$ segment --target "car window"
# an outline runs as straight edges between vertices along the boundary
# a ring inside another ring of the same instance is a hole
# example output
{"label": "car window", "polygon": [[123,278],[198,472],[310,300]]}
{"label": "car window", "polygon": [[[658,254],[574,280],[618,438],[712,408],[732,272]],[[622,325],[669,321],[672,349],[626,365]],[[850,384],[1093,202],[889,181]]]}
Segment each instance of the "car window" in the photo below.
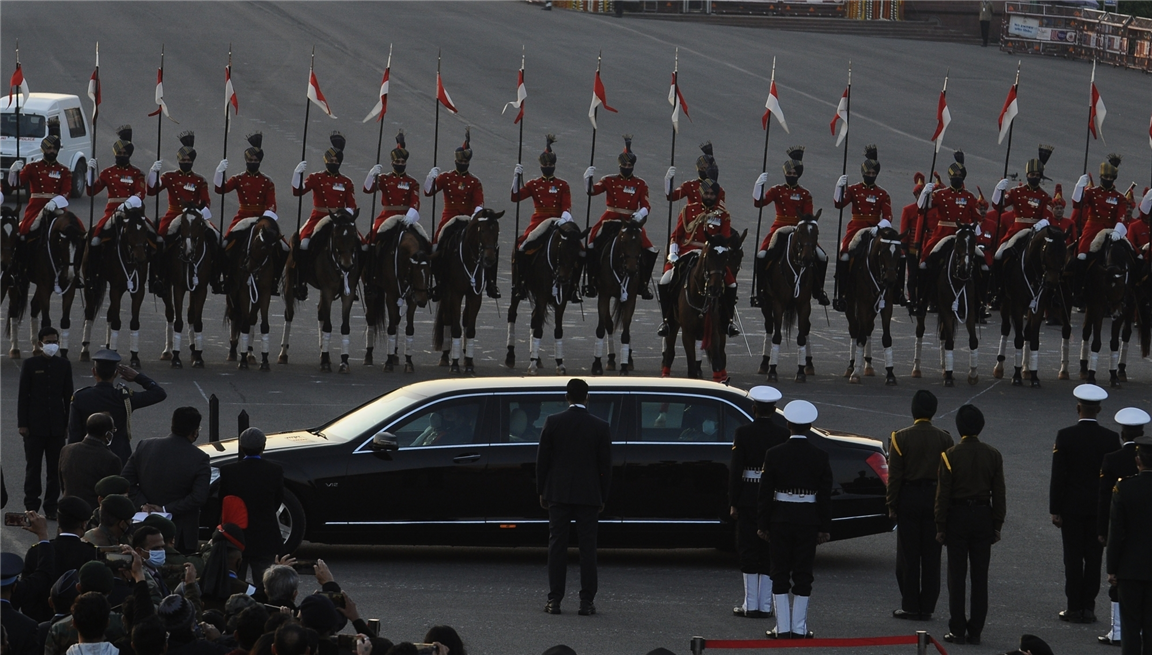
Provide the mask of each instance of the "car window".
{"label": "car window", "polygon": [[389,430],[396,436],[400,448],[412,448],[467,444],[474,443],[484,398],[475,397],[443,401],[422,409],[409,416]]}
{"label": "car window", "polygon": [[725,406],[724,434],[724,441],[729,442],[734,442],[735,432],[738,427],[751,423],[751,420],[742,412],[731,406]]}
{"label": "car window", "polygon": [[[42,137],[47,134],[46,129],[47,123],[44,115],[20,113],[19,118],[19,134],[21,138],[30,137]],[[16,137],[17,131],[17,125],[16,114],[5,112],[0,120],[0,136]]]}
{"label": "car window", "polygon": [[693,397],[641,397],[639,404],[640,414],[639,440],[647,442],[718,442],[724,438],[722,430],[722,412],[720,403],[709,399]]}
{"label": "car window", "polygon": [[[568,404],[563,394],[541,394],[539,395],[503,396],[501,402],[501,413],[505,436],[498,442],[517,443],[538,443],[545,422],[550,415],[568,410]],[[586,406],[591,414],[611,424],[613,420],[616,404],[612,399],[601,394],[592,394]]]}
{"label": "car window", "polygon": [[71,138],[78,138],[86,136],[86,127],[82,112],[79,108],[69,108],[64,110]]}

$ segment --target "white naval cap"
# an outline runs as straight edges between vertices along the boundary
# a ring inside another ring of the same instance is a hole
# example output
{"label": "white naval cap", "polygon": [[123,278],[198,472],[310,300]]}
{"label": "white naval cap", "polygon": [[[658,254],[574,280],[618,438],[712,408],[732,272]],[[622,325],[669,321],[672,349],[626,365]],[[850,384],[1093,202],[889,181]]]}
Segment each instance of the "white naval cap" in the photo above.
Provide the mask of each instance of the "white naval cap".
{"label": "white naval cap", "polygon": [[802,425],[814,423],[818,416],[818,409],[811,403],[804,400],[795,400],[788,403],[784,409],[784,418],[790,423],[797,425]]}
{"label": "white naval cap", "polygon": [[778,401],[782,398],[782,393],[774,387],[766,385],[760,385],[751,388],[748,393],[751,400],[758,403],[774,403]]}
{"label": "white naval cap", "polygon": [[1127,407],[1118,411],[1115,415],[1114,419],[1117,424],[1124,426],[1142,426],[1148,424],[1152,419],[1148,413],[1141,409],[1134,407]]}
{"label": "white naval cap", "polygon": [[1073,392],[1074,397],[1083,402],[1090,403],[1099,403],[1108,398],[1108,393],[1102,388],[1094,384],[1085,383],[1077,386]]}

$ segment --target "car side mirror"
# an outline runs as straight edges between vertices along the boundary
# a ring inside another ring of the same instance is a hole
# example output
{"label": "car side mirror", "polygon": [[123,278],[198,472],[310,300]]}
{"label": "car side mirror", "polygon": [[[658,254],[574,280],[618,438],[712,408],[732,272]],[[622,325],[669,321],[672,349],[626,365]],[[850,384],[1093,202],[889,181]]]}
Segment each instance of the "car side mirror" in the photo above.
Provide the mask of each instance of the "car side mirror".
{"label": "car side mirror", "polygon": [[370,445],[370,450],[376,453],[390,454],[394,452],[398,451],[399,447],[397,437],[392,433],[385,431],[380,431],[373,436]]}

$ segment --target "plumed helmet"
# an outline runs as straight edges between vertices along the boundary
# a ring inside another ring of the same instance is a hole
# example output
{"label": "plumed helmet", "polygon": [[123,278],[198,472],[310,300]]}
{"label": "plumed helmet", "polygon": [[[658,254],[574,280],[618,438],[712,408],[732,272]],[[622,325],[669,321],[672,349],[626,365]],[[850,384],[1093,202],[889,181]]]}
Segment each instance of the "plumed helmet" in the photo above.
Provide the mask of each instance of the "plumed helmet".
{"label": "plumed helmet", "polygon": [[339,131],[333,131],[329,136],[331,147],[325,151],[323,158],[326,164],[337,164],[342,163],[344,155],[343,154],[346,143],[345,137]]}
{"label": "plumed helmet", "polygon": [[402,160],[406,162],[409,156],[409,153],[406,148],[405,137],[403,129],[400,129],[395,137],[396,143],[396,147],[391,151],[390,156],[393,163]]}
{"label": "plumed helmet", "polygon": [[925,185],[926,179],[925,175],[921,172],[916,172],[913,177],[914,185],[913,191],[913,195],[918,196],[923,189]]}
{"label": "plumed helmet", "polygon": [[118,139],[113,145],[113,151],[115,156],[131,156],[134,151],[134,146],[131,141],[133,133],[132,127],[126,124],[119,127],[116,131]]}
{"label": "plumed helmet", "polygon": [[1038,146],[1038,157],[1042,165],[1046,165],[1054,150],[1054,146],[1042,144]]}
{"label": "plumed helmet", "polygon": [[1101,163],[1100,168],[1100,173],[1101,177],[1108,176],[1114,177],[1118,175],[1118,167],[1120,164],[1122,159],[1121,155],[1114,153],[1107,155],[1105,162]]}
{"label": "plumed helmet", "polygon": [[952,178],[958,177],[962,180],[966,178],[966,170],[962,163],[956,162],[948,166],[947,172],[949,177]]}
{"label": "plumed helmet", "polygon": [[783,169],[786,176],[793,176],[800,177],[803,173],[803,163],[802,161],[805,150],[803,146],[790,146],[786,151],[790,159],[783,164]]}
{"label": "plumed helmet", "polygon": [[465,136],[463,144],[455,150],[455,163],[466,163],[470,162],[473,153],[470,147],[470,127],[466,127]]}
{"label": "plumed helmet", "polygon": [[556,166],[557,158],[551,147],[554,142],[556,142],[556,137],[552,134],[546,134],[546,146],[544,150],[539,156],[539,162],[542,167],[551,166]]}
{"label": "plumed helmet", "polygon": [[244,155],[246,159],[250,158],[258,162],[262,161],[264,154],[262,148],[262,133],[256,132],[246,136],[246,139],[251,146],[244,151]]}
{"label": "plumed helmet", "polygon": [[54,134],[49,134],[41,140],[41,149],[52,147],[59,149],[61,146],[61,141],[58,135]]}
{"label": "plumed helmet", "polygon": [[865,159],[861,166],[862,175],[867,176],[876,176],[880,171],[881,166],[878,160],[878,150],[876,145],[867,145],[864,153]]}
{"label": "plumed helmet", "polygon": [[182,146],[177,153],[178,158],[186,158],[194,162],[196,158],[196,152],[194,148],[195,138],[194,132],[190,131],[181,132],[177,137]]}
{"label": "plumed helmet", "polygon": [[699,147],[703,154],[696,159],[696,170],[702,173],[706,173],[709,167],[715,165],[715,161],[713,151],[713,147],[710,141],[702,143]]}
{"label": "plumed helmet", "polygon": [[637,160],[636,156],[632,151],[631,147],[632,141],[632,134],[623,135],[624,144],[624,149],[618,156],[618,164],[623,167],[627,167],[634,166]]}

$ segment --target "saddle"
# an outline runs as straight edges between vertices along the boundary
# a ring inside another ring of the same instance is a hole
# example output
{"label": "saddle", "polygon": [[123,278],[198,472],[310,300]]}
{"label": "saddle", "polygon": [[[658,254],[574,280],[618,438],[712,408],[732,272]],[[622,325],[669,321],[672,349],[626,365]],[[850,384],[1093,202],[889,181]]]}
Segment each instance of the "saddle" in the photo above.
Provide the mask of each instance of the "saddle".
{"label": "saddle", "polygon": [[773,232],[763,259],[766,266],[773,262],[780,260],[785,253],[787,237],[795,231],[795,226],[784,226]]}
{"label": "saddle", "polygon": [[549,218],[544,221],[532,231],[522,244],[521,249],[524,254],[529,256],[533,255],[546,245],[554,232],[558,230],[566,230],[574,233],[578,236],[579,231],[578,227],[572,222],[560,223],[560,218]]}
{"label": "saddle", "polygon": [[452,242],[458,235],[462,235],[467,226],[471,220],[471,217],[466,215],[458,215],[449,220],[440,231],[439,241],[446,244]]}
{"label": "saddle", "polygon": [[678,293],[684,281],[690,273],[700,256],[701,251],[692,251],[679,258],[673,265],[672,274],[668,287],[671,291]]}

